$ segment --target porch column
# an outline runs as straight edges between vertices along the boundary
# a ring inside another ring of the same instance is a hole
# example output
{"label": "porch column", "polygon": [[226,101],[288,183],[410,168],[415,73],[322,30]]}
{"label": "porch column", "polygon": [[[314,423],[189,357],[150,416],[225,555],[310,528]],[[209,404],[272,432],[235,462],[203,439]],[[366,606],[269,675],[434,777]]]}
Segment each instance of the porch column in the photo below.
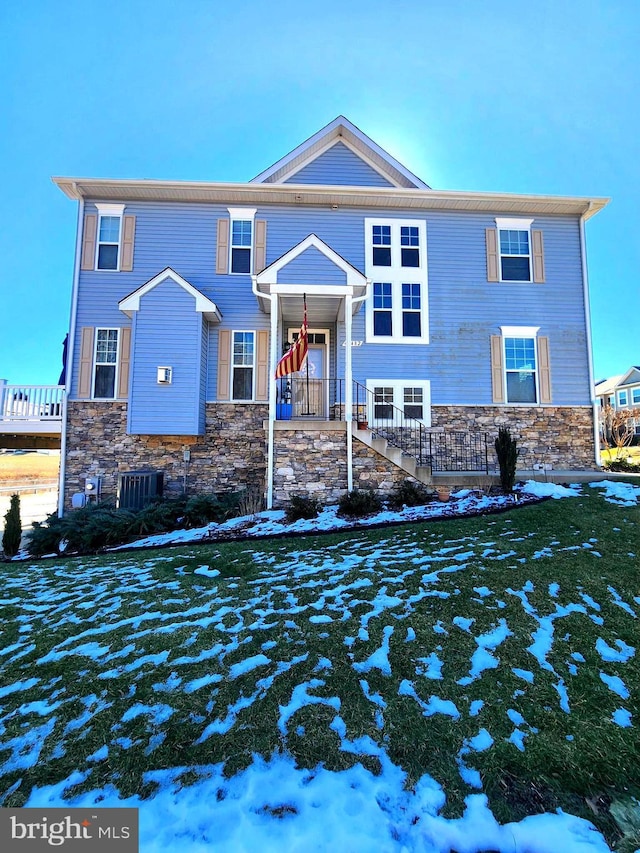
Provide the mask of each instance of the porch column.
{"label": "porch column", "polygon": [[352,295],[345,295],[345,302],[345,410],[347,453],[347,488],[350,493],[353,489],[353,451],[352,418],[353,383],[352,374]]}
{"label": "porch column", "polygon": [[268,439],[267,458],[267,490],[266,499],[267,509],[271,509],[273,505],[274,459],[274,427],[276,415],[276,402],[277,386],[275,374],[278,357],[278,335],[279,301],[278,294],[273,294],[271,301],[271,313],[269,381]]}

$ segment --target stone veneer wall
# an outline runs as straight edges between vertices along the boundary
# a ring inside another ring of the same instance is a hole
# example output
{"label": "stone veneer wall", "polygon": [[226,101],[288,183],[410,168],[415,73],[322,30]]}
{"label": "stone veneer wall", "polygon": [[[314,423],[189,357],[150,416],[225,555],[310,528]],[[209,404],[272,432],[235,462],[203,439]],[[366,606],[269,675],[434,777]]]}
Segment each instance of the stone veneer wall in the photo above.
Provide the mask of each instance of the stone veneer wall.
{"label": "stone veneer wall", "polygon": [[596,469],[593,426],[593,411],[591,407],[575,407],[549,406],[541,407],[509,406],[432,406],[432,427],[452,430],[487,432],[489,442],[489,470],[497,466],[494,447],[494,442],[500,426],[508,426],[513,436],[517,438],[520,451],[518,469],[531,470],[535,464],[542,463],[550,465],[555,469],[578,470]]}
{"label": "stone veneer wall", "polygon": [[[346,423],[342,422],[309,422],[298,428],[277,428],[274,434],[274,507],[285,506],[292,495],[303,495],[316,498],[322,504],[335,503],[347,489]],[[385,495],[392,491],[401,481],[410,477],[402,470],[354,437],[353,444],[353,484],[355,488],[371,488]]]}
{"label": "stone veneer wall", "polygon": [[118,472],[146,469],[161,471],[164,475],[165,495],[182,493],[184,472],[183,449],[190,449],[191,459],[188,465],[187,487],[189,493],[232,490],[247,485],[263,486],[266,476],[266,434],[262,424],[268,413],[267,404],[236,405],[211,403],[206,405],[206,435],[200,436],[130,435],[126,433],[127,403],[70,401],[68,405],[65,493],[65,507],[69,507],[72,493],[84,490],[84,477],[98,475],[102,476],[102,498],[115,499]]}

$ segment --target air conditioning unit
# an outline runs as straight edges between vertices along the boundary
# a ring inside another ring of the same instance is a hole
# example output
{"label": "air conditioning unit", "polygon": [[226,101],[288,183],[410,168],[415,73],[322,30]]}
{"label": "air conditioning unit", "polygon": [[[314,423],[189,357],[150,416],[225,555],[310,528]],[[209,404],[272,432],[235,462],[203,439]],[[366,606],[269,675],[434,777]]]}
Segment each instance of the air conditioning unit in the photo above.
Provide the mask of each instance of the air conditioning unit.
{"label": "air conditioning unit", "polygon": [[152,500],[163,495],[163,473],[152,471],[130,471],[118,475],[116,504],[117,508],[135,510],[141,509]]}
{"label": "air conditioning unit", "polygon": [[172,384],[172,367],[166,366],[159,366],[157,369],[157,384]]}

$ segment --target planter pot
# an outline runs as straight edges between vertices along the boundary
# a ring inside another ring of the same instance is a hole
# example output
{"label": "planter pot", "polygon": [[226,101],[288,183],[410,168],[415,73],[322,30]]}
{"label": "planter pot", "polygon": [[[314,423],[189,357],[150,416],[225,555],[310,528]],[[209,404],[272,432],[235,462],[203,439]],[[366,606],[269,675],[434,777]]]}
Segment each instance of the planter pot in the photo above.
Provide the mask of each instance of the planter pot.
{"label": "planter pot", "polygon": [[444,486],[437,486],[436,489],[437,495],[439,500],[443,502],[449,501],[451,493],[450,487]]}
{"label": "planter pot", "polygon": [[364,430],[368,429],[368,422],[366,421],[358,421],[358,429],[360,430]]}

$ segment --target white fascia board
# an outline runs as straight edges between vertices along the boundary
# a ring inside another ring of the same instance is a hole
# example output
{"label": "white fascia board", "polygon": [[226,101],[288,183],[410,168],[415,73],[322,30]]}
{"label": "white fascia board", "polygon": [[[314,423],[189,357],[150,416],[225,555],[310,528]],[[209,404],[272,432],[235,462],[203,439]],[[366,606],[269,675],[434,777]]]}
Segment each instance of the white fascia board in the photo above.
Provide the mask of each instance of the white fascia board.
{"label": "white fascia board", "polygon": [[295,296],[303,296],[301,295],[341,298],[354,295],[353,287],[346,285],[320,285],[298,284],[273,284],[270,289],[271,294]]}
{"label": "white fascia board", "polygon": [[637,367],[632,366],[627,372],[620,377],[617,384],[621,386],[628,384],[631,385],[635,384],[640,381],[640,378],[629,382],[631,376],[635,373],[640,373]]}
{"label": "white fascia board", "polygon": [[348,286],[366,286],[366,277],[316,235],[312,234],[292,248],[256,276],[257,285],[277,283],[277,275],[280,270],[310,247],[314,247],[336,266],[345,273]]}
{"label": "white fascia board", "polygon": [[170,268],[167,268],[123,299],[118,304],[119,309],[127,316],[131,318],[133,313],[140,310],[140,299],[168,277],[181,287],[195,299],[195,311],[201,313],[210,322],[221,322],[222,316],[214,303],[181,276]]}

